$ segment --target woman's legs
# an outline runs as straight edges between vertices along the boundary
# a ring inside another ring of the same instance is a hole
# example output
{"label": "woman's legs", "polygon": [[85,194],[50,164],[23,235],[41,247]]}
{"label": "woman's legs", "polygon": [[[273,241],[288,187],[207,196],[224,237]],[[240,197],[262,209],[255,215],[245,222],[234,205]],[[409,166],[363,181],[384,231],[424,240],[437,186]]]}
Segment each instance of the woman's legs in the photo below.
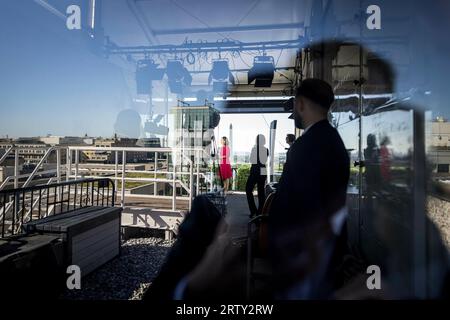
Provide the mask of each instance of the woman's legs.
{"label": "woman's legs", "polygon": [[254,173],[250,172],[246,185],[246,194],[249,207],[250,211],[250,216],[254,216],[257,215],[257,210],[253,194],[253,190],[256,183],[257,185],[257,178]]}
{"label": "woman's legs", "polygon": [[225,179],[224,182],[224,193],[226,194],[228,192],[229,186],[229,180],[231,179]]}
{"label": "woman's legs", "polygon": [[262,214],[262,210],[264,205],[265,199],[265,185],[267,177],[268,176],[262,176],[262,175],[258,177],[257,187],[258,191],[258,215]]}

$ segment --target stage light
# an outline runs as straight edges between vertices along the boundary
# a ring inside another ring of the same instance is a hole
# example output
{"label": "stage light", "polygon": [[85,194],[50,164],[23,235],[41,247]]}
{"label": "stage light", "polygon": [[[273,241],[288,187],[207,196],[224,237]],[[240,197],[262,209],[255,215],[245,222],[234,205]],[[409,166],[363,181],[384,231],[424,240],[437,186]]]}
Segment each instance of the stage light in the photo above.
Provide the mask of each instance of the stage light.
{"label": "stage light", "polygon": [[167,76],[171,79],[175,81],[181,81],[183,77],[184,69],[184,68],[181,61],[177,60],[169,60],[167,63]]}
{"label": "stage light", "polygon": [[228,92],[228,83],[235,84],[235,80],[233,75],[230,71],[229,66],[227,60],[213,60],[213,66],[209,75],[208,82],[209,86],[212,82],[213,86],[213,92],[218,93],[224,93]]}
{"label": "stage light", "polygon": [[217,60],[213,61],[213,66],[210,74],[210,78],[213,80],[222,81],[228,78],[230,70],[229,71],[228,61],[224,60]]}
{"label": "stage light", "polygon": [[248,85],[255,81],[255,87],[271,87],[274,76],[275,67],[274,62],[274,58],[271,56],[256,56],[254,59],[254,63],[252,68],[248,72]]}
{"label": "stage light", "polygon": [[136,76],[137,94],[150,94],[151,88],[151,84],[153,80],[162,80],[164,75],[165,69],[161,68],[158,68],[158,64],[155,64],[153,60],[144,59],[146,60],[141,60],[137,62]]}
{"label": "stage light", "polygon": [[192,77],[189,72],[182,64],[181,60],[169,60],[167,63],[167,73],[169,86],[171,93],[182,94],[183,92],[183,86],[190,86],[192,82]]}

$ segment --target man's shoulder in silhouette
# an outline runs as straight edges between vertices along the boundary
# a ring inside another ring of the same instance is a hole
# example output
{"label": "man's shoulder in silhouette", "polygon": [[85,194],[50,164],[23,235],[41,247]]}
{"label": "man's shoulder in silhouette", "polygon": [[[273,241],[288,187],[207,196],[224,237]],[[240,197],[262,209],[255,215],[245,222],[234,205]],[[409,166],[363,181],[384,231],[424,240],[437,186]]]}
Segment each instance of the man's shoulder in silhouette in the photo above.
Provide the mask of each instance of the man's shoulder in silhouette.
{"label": "man's shoulder in silhouette", "polygon": [[[345,192],[348,181],[350,164],[348,155],[343,142],[337,130],[331,126],[327,120],[322,120],[311,126],[293,145],[290,150],[284,172],[280,181],[278,208],[281,215],[304,214],[331,214],[330,209],[345,204]],[[330,201],[336,202],[335,197],[339,199],[338,203],[329,204]]]}
{"label": "man's shoulder in silhouette", "polygon": [[335,160],[349,161],[347,153],[343,142],[339,134],[335,128],[331,126],[328,120],[322,120],[313,125],[298,139],[294,143],[290,149],[289,154],[290,159],[286,160],[292,162],[293,166],[290,167],[296,168],[295,163],[301,158],[309,157],[310,158],[317,158],[316,160],[327,162],[331,164],[333,163],[332,159],[324,159],[323,157],[334,155],[338,156],[340,158]]}

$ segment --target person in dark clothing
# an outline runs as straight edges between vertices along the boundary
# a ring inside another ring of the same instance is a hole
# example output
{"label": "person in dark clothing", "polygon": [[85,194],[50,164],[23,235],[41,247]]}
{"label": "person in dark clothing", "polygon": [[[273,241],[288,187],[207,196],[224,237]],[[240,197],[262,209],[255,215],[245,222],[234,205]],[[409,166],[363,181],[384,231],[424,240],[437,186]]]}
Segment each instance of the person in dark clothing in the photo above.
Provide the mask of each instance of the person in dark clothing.
{"label": "person in dark clothing", "polygon": [[[260,214],[265,200],[265,193],[264,189],[267,177],[267,172],[266,165],[269,153],[268,149],[265,146],[266,141],[264,135],[259,134],[256,139],[255,145],[252,149],[250,157],[251,164],[250,173],[246,185],[246,193],[250,211],[250,218]],[[255,201],[253,195],[253,190],[256,184],[257,185],[258,199],[258,209],[256,206]]]}
{"label": "person in dark clothing", "polygon": [[286,142],[289,146],[289,148],[292,146],[296,139],[294,134],[287,134],[286,137]]}
{"label": "person in dark clothing", "polygon": [[289,147],[285,149],[287,150],[286,154],[286,157],[288,157],[289,151],[292,146],[294,143],[296,139],[295,135],[293,134],[287,134],[286,137],[286,143],[287,143]]}
{"label": "person in dark clothing", "polygon": [[150,286],[144,294],[143,301],[168,301],[174,299],[174,292],[177,285],[184,277],[196,267],[203,257],[208,246],[213,242],[220,225],[222,221],[224,229],[226,225],[219,211],[206,195],[199,195],[193,200],[192,207],[182,223],[179,227],[177,239],[167,256],[157,275]]}
{"label": "person in dark clothing", "polygon": [[[294,110],[294,118],[297,128],[305,128],[301,137],[296,140],[290,149],[269,215],[269,240],[274,271],[275,292],[283,292],[282,298],[318,298],[313,294],[317,278],[326,273],[324,266],[329,263],[337,233],[340,233],[345,219],[341,215],[336,224],[332,220],[341,209],[345,207],[350,165],[348,154],[343,142],[336,129],[331,126],[327,118],[328,111],[334,100],[334,95],[330,85],[320,79],[307,79],[297,88]],[[296,288],[293,284],[300,284]],[[316,271],[322,274],[317,276]]]}
{"label": "person in dark clothing", "polygon": [[381,179],[380,172],[380,149],[377,143],[376,136],[373,134],[369,134],[367,137],[367,146],[364,150],[364,154],[365,178],[368,193],[373,193],[374,190],[378,190]]}

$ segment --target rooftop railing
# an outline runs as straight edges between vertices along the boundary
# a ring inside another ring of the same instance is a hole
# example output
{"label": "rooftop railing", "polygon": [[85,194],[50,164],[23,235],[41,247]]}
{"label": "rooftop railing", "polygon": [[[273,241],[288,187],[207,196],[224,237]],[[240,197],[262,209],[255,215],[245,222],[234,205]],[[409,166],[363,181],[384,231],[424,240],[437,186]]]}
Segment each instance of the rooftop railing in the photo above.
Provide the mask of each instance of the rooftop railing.
{"label": "rooftop railing", "polygon": [[[22,147],[10,146],[0,158],[0,166],[9,157],[14,156],[14,174],[6,177],[0,184],[0,191],[12,186],[16,189],[20,187],[25,188],[35,184],[42,184],[90,178],[91,179],[101,178],[106,176],[116,183],[118,187],[116,191],[122,207],[126,206],[135,197],[151,199],[171,200],[171,209],[174,211],[178,210],[177,199],[187,200],[189,208],[195,195],[212,190],[213,172],[209,169],[205,170],[201,165],[201,157],[205,151],[203,149],[185,148],[181,149],[171,148],[120,147],[67,146],[57,146],[46,149],[44,154],[36,165],[31,173],[20,174],[19,157]],[[101,164],[92,164],[88,169],[81,159],[88,153],[107,154],[113,168],[106,168]],[[154,186],[152,194],[133,194],[126,188],[129,183],[145,184]],[[137,153],[150,154],[152,160],[141,163],[129,162],[128,156]],[[137,165],[142,164],[153,165],[152,170],[135,170],[128,166],[132,164]],[[55,155],[53,167],[43,171],[44,165],[49,162],[50,156]],[[157,203],[148,205],[160,210]],[[163,194],[158,193],[158,188],[162,185]],[[65,164],[61,163],[65,155]]]}
{"label": "rooftop railing", "polygon": [[115,206],[115,187],[113,181],[107,178],[99,179],[83,179],[58,183],[53,183],[15,189],[0,190],[0,234],[1,238],[11,237],[25,232],[24,226],[30,222],[51,216],[69,212],[81,208],[94,206],[111,207]]}

